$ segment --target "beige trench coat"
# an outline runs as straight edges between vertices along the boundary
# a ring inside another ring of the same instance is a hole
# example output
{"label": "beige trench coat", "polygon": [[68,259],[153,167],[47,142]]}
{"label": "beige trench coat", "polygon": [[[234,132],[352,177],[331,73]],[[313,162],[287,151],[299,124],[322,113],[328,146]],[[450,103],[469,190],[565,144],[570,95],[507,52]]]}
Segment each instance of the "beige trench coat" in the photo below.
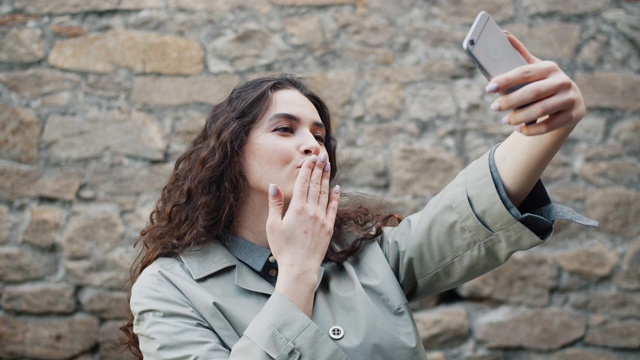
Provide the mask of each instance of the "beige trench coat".
{"label": "beige trench coat", "polygon": [[[388,228],[378,240],[366,246],[362,252],[343,264],[326,264],[320,269],[312,319],[308,318],[254,271],[231,255],[223,245],[215,240],[200,249],[183,253],[179,258],[161,258],[145,269],[133,287],[130,305],[135,317],[134,330],[139,337],[142,353],[149,359],[308,359],[315,360],[364,359],[427,359],[409,307],[408,302],[450,289],[501,265],[516,251],[527,249],[542,243],[541,239],[512,217],[499,198],[490,174],[488,156],[486,154],[465,169],[421,211],[406,218],[396,228]],[[329,328],[339,325],[344,331],[341,339],[333,339],[329,334]]]}

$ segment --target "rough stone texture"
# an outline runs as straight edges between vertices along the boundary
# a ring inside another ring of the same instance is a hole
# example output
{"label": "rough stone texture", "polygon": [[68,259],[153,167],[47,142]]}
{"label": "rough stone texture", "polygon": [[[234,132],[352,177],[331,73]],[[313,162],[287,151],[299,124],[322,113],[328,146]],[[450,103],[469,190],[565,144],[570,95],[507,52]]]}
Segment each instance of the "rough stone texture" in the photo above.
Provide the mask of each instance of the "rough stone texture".
{"label": "rough stone texture", "polygon": [[83,315],[75,315],[71,317],[60,318],[32,319],[0,316],[0,353],[0,357],[9,358],[66,359],[80,354],[92,348],[97,343],[99,322],[96,318]]}
{"label": "rough stone texture", "polygon": [[46,283],[42,284],[30,284],[5,287],[2,299],[2,307],[6,312],[13,313],[40,314],[70,314],[74,312],[76,308],[75,292],[73,287],[65,284]]}
{"label": "rough stone texture", "polygon": [[551,290],[557,286],[558,269],[551,260],[541,254],[515,254],[509,261],[494,271],[490,272],[459,287],[458,291],[463,297],[473,299],[489,299],[516,304],[525,304],[533,306],[544,306],[549,304]]}
{"label": "rough stone texture", "polygon": [[[640,75],[631,73],[615,72],[606,72],[584,73],[581,72],[576,74],[576,82],[581,89],[588,108],[609,108],[636,111],[640,111],[640,104],[634,94],[640,86]],[[598,86],[590,86],[590,84],[598,84]]]}
{"label": "rough stone texture", "polygon": [[430,349],[447,346],[465,341],[469,335],[469,330],[470,322],[466,311],[462,308],[442,308],[438,309],[415,312],[414,319],[422,340],[425,349]]}
{"label": "rough stone texture", "polygon": [[596,282],[610,275],[615,267],[618,263],[619,257],[615,252],[608,249],[602,244],[597,243],[578,249],[566,251],[557,255],[556,260],[565,271],[578,274],[592,282]]}
{"label": "rough stone texture", "polygon": [[61,225],[63,212],[60,208],[48,206],[40,206],[32,209],[31,214],[31,220],[29,225],[25,232],[22,235],[21,241],[32,245],[46,249],[54,245],[56,241],[56,237]]}
{"label": "rough stone texture", "polygon": [[640,240],[636,240],[630,244],[625,255],[620,273],[614,279],[615,283],[622,288],[630,290],[640,290]]}
{"label": "rough stone texture", "polygon": [[122,321],[113,321],[107,321],[102,324],[99,330],[99,358],[102,360],[118,360],[122,359],[124,355],[122,347],[117,340],[121,338],[125,335],[120,331],[119,327],[122,326]]}
{"label": "rough stone texture", "polygon": [[585,343],[598,346],[607,346],[616,348],[635,349],[640,349],[640,321],[628,320],[622,321],[607,321],[602,324],[594,326],[590,326],[585,337]]}
{"label": "rough stone texture", "polygon": [[48,69],[28,69],[30,70],[16,72],[0,73],[0,81],[13,91],[21,96],[32,99],[35,99],[43,95],[74,89],[81,83],[81,77],[77,75]]}
{"label": "rough stone texture", "polygon": [[97,12],[117,10],[138,10],[158,8],[162,6],[162,1],[158,0],[66,0],[62,2],[53,2],[46,0],[15,0],[14,5],[17,9],[34,14],[61,14],[89,12]]}
{"label": "rough stone texture", "polygon": [[82,116],[72,117],[52,116],[45,127],[42,137],[43,141],[55,158],[76,160],[85,159],[101,155],[106,151],[153,160],[159,160],[163,158],[166,145],[166,135],[164,130],[156,121],[146,114],[138,111],[112,111],[104,113],[91,114],[88,122],[86,117]]}
{"label": "rough stone texture", "polygon": [[50,255],[34,252],[24,248],[6,247],[0,248],[0,280],[6,283],[21,282],[29,280],[43,279],[48,275],[55,273],[56,264],[56,260]]}
{"label": "rough stone texture", "polygon": [[[421,195],[427,192],[434,194],[441,190],[447,183],[451,181],[462,168],[462,161],[453,154],[437,149],[429,148],[421,146],[408,146],[397,149],[394,153],[391,185],[392,193],[399,195],[409,194],[412,195]],[[417,176],[428,172],[430,177]]]}
{"label": "rough stone texture", "polygon": [[546,0],[523,0],[523,7],[531,14],[551,14],[574,15],[598,12],[609,7],[612,1],[606,0],[566,0],[562,1]]}
{"label": "rough stone texture", "polygon": [[500,309],[480,317],[477,322],[475,328],[476,337],[490,348],[515,348],[522,347],[526,349],[547,350],[558,349],[580,339],[585,333],[586,323],[584,317],[576,312],[555,308],[521,311]]}
{"label": "rough stone texture", "polygon": [[223,99],[233,88],[239,81],[238,77],[231,75],[222,75],[218,77],[209,77],[201,76],[190,78],[142,77],[136,78],[134,82],[131,97],[132,102],[153,105],[171,106],[195,103],[215,104]]}
{"label": "rough stone texture", "polygon": [[123,292],[112,292],[100,289],[85,289],[79,293],[80,304],[85,312],[95,315],[102,319],[126,319],[127,315],[126,310],[128,306],[127,298],[127,294]]}
{"label": "rough stone texture", "polygon": [[0,43],[0,63],[32,63],[43,59],[45,55],[45,44],[42,30],[38,28],[6,28],[0,27],[0,39],[3,39]]}
{"label": "rough stone texture", "polygon": [[41,126],[41,122],[31,109],[14,108],[0,104],[0,159],[10,160],[25,163],[32,163],[36,162],[38,154],[38,145]]}
{"label": "rough stone texture", "polygon": [[10,212],[8,207],[4,206],[5,205],[0,205],[0,245],[8,243],[10,241],[9,236],[13,221],[13,217]]}
{"label": "rough stone texture", "polygon": [[640,216],[640,193],[622,188],[616,187],[614,188],[606,188],[590,193],[587,198],[587,211],[588,215],[600,221],[600,227],[604,230],[616,234],[621,234],[630,237],[640,234],[640,227],[638,227],[636,221]]}
{"label": "rough stone texture", "polygon": [[[418,322],[433,359],[503,360],[582,359],[637,359],[637,323],[640,318],[640,227],[636,226],[640,213],[640,107],[637,94],[640,82],[640,2],[628,0],[396,0],[65,0],[0,0],[0,349],[0,358],[89,360],[128,358],[115,347],[131,264],[137,251],[132,244],[149,219],[149,214],[178,157],[202,127],[212,105],[223,98],[236,84],[266,74],[286,72],[304,76],[330,107],[338,148],[338,183],[346,193],[362,192],[387,198],[390,212],[408,214],[421,208],[465,166],[513,132],[488,108],[497,96],[484,93],[486,81],[461,49],[461,42],[478,11],[489,11],[501,26],[517,35],[536,56],[557,62],[580,86],[589,110],[542,176],[553,200],[600,220],[600,229],[585,228],[565,221],[556,221],[553,237],[535,250],[515,254],[504,266],[456,289],[411,303],[412,309],[427,320]],[[67,331],[71,323],[80,324],[90,313],[92,326],[78,334]]]}
{"label": "rough stone texture", "polygon": [[76,38],[57,41],[49,54],[48,61],[51,66],[63,69],[101,73],[109,73],[114,71],[119,67],[125,67],[137,73],[158,73],[170,75],[190,75],[200,73],[203,68],[203,51],[197,42],[180,37],[133,31],[112,31],[102,34],[90,34]]}

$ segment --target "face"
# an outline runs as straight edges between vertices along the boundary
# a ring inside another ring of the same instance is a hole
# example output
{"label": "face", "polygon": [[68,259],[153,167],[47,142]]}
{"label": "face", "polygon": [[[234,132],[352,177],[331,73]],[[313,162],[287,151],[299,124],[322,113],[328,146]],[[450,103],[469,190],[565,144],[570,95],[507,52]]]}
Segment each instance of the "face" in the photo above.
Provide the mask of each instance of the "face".
{"label": "face", "polygon": [[249,185],[250,197],[259,196],[266,200],[270,183],[275,183],[281,188],[286,202],[290,200],[297,175],[304,160],[311,155],[319,155],[325,151],[324,140],[326,135],[324,126],[316,109],[306,97],[296,90],[286,89],[275,92],[272,96],[272,102],[263,116],[254,126],[251,131],[243,153],[243,170]]}

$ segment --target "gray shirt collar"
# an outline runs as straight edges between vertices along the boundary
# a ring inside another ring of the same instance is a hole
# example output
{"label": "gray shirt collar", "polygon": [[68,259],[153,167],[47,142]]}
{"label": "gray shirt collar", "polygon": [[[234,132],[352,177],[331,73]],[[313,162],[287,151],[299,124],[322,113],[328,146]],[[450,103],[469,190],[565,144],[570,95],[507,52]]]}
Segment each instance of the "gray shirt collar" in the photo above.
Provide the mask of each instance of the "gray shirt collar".
{"label": "gray shirt collar", "polygon": [[235,235],[231,235],[223,244],[231,254],[257,272],[261,272],[263,269],[271,254],[270,250],[259,246],[247,240]]}

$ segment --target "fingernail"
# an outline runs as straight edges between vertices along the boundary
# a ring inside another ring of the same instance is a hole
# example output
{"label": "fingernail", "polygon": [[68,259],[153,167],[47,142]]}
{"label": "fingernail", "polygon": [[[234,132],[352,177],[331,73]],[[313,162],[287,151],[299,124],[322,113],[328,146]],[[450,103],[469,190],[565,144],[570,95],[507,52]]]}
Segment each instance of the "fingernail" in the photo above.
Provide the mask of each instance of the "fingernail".
{"label": "fingernail", "polygon": [[335,194],[339,194],[340,192],[340,186],[338,185],[336,185],[333,190],[333,191]]}
{"label": "fingernail", "polygon": [[497,83],[491,82],[486,86],[485,91],[490,94],[498,91],[499,86]]}
{"label": "fingernail", "polygon": [[514,128],[515,131],[521,133],[522,133],[522,125],[516,125]]}
{"label": "fingernail", "polygon": [[493,111],[500,111],[500,106],[499,102],[496,101],[491,104],[490,109]]}
{"label": "fingernail", "polygon": [[314,153],[314,155],[311,155],[309,159],[312,163],[315,163],[317,161],[317,157]]}
{"label": "fingernail", "polygon": [[326,153],[322,153],[319,158],[321,162],[323,162],[327,161],[328,157],[328,154]]}
{"label": "fingernail", "polygon": [[270,197],[271,196],[276,196],[278,194],[278,190],[277,185],[272,183],[272,184],[269,185],[269,189],[268,189]]}
{"label": "fingernail", "polygon": [[329,172],[330,168],[330,162],[327,162],[325,165],[323,170],[325,171],[323,172]]}
{"label": "fingernail", "polygon": [[502,122],[505,124],[509,124],[510,122],[509,116],[507,116],[509,115],[505,116],[502,118]]}

